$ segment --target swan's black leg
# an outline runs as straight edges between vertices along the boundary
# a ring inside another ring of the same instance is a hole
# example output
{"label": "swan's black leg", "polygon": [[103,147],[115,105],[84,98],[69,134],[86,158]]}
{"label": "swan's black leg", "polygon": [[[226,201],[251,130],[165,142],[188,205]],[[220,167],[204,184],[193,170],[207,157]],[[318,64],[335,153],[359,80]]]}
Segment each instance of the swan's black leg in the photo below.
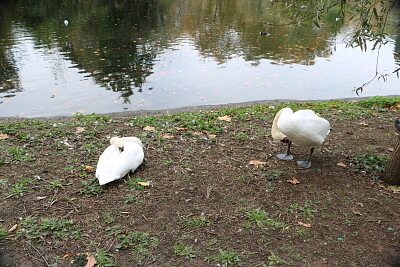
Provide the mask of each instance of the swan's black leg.
{"label": "swan's black leg", "polygon": [[314,151],[314,148],[312,148],[311,147],[310,152],[308,159],[304,161],[305,160],[299,160],[297,161],[297,165],[299,165],[301,167],[306,168],[310,168],[311,166],[311,158]]}
{"label": "swan's black leg", "polygon": [[293,142],[289,141],[288,144],[287,152],[285,153],[280,153],[276,154],[276,157],[282,160],[293,160],[293,157],[290,152],[290,148],[292,143]]}

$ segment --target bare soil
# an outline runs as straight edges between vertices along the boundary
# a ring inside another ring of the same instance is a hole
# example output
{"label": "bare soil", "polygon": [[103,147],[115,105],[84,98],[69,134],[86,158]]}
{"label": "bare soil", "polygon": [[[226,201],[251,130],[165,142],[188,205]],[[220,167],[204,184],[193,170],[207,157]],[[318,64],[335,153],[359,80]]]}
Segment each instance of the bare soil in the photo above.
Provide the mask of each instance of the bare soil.
{"label": "bare soil", "polygon": [[[172,132],[147,131],[140,125],[131,125],[132,118],[120,116],[113,118],[99,128],[96,123],[81,124],[85,132],[78,132],[79,123],[67,126],[57,135],[50,135],[52,123],[73,121],[73,118],[57,120],[40,120],[49,123],[34,127],[22,127],[15,132],[8,131],[2,150],[4,162],[0,166],[0,180],[7,181],[0,189],[0,227],[7,230],[16,224],[18,229],[3,240],[0,255],[0,266],[83,266],[87,262],[79,263],[79,256],[107,252],[115,266],[215,266],[224,263],[216,258],[221,251],[237,253],[237,262],[226,260],[228,266],[400,266],[399,236],[400,232],[400,213],[399,196],[378,179],[380,175],[364,171],[356,172],[352,159],[355,154],[372,154],[384,158],[389,158],[396,136],[392,122],[399,110],[388,109],[378,114],[354,118],[341,116],[339,112],[320,114],[330,121],[333,130],[321,148],[315,150],[311,169],[301,169],[292,161],[282,161],[273,156],[286,150],[286,145],[273,142],[269,136],[273,114],[266,114],[266,120],[250,114],[240,120],[231,114],[232,122],[224,122],[224,130],[213,135],[205,131],[195,131],[188,133],[189,129],[176,129]],[[108,138],[116,134],[141,137],[145,145],[146,162],[133,174],[102,187],[87,184],[94,178],[94,171],[98,157],[108,145]],[[81,230],[79,238],[59,238],[49,233],[37,238],[23,236],[23,221],[28,218],[57,218],[70,220]],[[141,244],[146,250],[140,251],[140,241],[133,241],[125,247],[121,247],[121,238],[132,232],[147,233],[158,241],[152,245]],[[25,146],[31,155],[32,161],[11,161],[6,154],[10,146]],[[35,180],[19,195],[9,189],[27,177]],[[21,138],[21,133],[42,135],[39,146]],[[295,159],[305,159],[309,150],[294,145],[292,149]],[[257,221],[250,215],[262,211],[266,213],[268,219]],[[150,181],[150,186],[134,186],[131,181]],[[177,252],[176,245],[192,249],[193,253]],[[9,120],[2,123],[4,129]],[[32,120],[21,120],[26,124]]]}

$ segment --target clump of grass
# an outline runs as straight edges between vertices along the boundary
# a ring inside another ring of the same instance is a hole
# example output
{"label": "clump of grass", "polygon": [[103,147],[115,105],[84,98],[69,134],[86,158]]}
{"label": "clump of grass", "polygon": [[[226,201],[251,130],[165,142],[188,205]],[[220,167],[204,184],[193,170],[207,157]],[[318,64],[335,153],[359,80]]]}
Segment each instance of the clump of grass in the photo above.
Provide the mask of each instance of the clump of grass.
{"label": "clump of grass", "polygon": [[173,250],[176,255],[185,257],[187,259],[195,258],[196,256],[195,251],[191,248],[193,247],[182,245],[184,244],[177,244],[173,246]]}
{"label": "clump of grass", "polygon": [[285,208],[286,211],[290,213],[295,214],[302,215],[305,220],[308,221],[312,221],[312,220],[314,217],[313,213],[317,212],[318,211],[313,208],[313,204],[311,201],[307,201],[302,205],[295,203],[291,204],[288,208]]}
{"label": "clump of grass", "polygon": [[284,264],[288,266],[292,265],[288,262],[275,255],[271,250],[270,252],[271,256],[268,256],[268,265],[266,266],[276,266],[278,264]]}
{"label": "clump of grass", "polygon": [[8,194],[6,197],[6,198],[15,197],[23,197],[25,194],[26,193],[30,192],[32,188],[32,185],[36,183],[37,182],[33,179],[31,178],[27,178],[18,181],[13,185],[8,187]]}
{"label": "clump of grass", "polygon": [[245,216],[250,222],[245,226],[247,227],[251,227],[251,225],[255,223],[259,228],[269,227],[273,230],[284,227],[285,223],[277,221],[271,218],[269,218],[269,214],[267,212],[257,209],[255,210],[247,211],[245,215]]}
{"label": "clump of grass", "polygon": [[16,146],[9,148],[7,151],[7,153],[9,157],[9,161],[12,163],[23,162],[27,162],[32,161],[32,159],[25,147],[21,146]]}
{"label": "clump of grass", "polygon": [[117,249],[126,249],[131,248],[131,254],[133,258],[138,264],[142,264],[145,259],[152,254],[150,250],[158,246],[159,241],[157,238],[153,237],[148,233],[134,232],[131,232],[123,234],[122,233],[117,235],[118,244],[116,246]]}
{"label": "clump of grass", "polygon": [[99,267],[111,267],[116,266],[116,265],[112,259],[113,255],[105,252],[103,251],[97,251],[94,257],[96,260],[96,266]]}
{"label": "clump of grass", "polygon": [[213,223],[203,216],[193,216],[195,217],[186,218],[184,217],[180,218],[181,222],[185,223],[188,226],[198,228],[205,227]]}
{"label": "clump of grass", "polygon": [[79,192],[81,194],[88,196],[94,196],[99,195],[104,192],[103,188],[95,181],[91,180],[87,180],[89,181],[85,181],[80,184],[82,188]]}
{"label": "clump of grass", "polygon": [[354,165],[355,168],[354,171],[360,173],[370,173],[374,175],[378,175],[382,174],[385,170],[387,162],[387,158],[381,158],[375,155],[371,154],[357,154],[359,155],[354,155],[351,159],[351,161]]}
{"label": "clump of grass", "polygon": [[39,242],[43,242],[47,238],[51,238],[56,241],[71,239],[79,239],[80,235],[81,229],[75,226],[72,220],[69,220],[57,218],[44,218],[31,217],[26,219],[21,222],[22,230],[17,233],[22,237]]}
{"label": "clump of grass", "polygon": [[210,262],[217,264],[219,264],[221,266],[225,266],[225,267],[233,265],[242,266],[243,264],[242,260],[241,260],[236,252],[225,251],[221,249],[219,249],[219,253],[217,255],[209,256],[204,258],[205,261]]}

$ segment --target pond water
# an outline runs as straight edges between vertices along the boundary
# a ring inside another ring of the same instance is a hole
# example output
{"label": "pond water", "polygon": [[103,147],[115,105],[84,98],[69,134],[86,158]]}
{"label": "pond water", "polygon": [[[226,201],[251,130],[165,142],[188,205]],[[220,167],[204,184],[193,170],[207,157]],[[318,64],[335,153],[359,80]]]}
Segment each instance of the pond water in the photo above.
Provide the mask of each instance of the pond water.
{"label": "pond water", "polygon": [[[323,19],[321,29],[311,23],[300,26],[269,26],[287,21],[281,7],[268,0],[203,0],[189,1],[171,0],[125,1],[121,0],[53,1],[48,0],[26,1],[1,1],[0,8],[0,116],[14,116],[29,117],[71,115],[77,112],[88,113],[102,113],[138,110],[154,110],[201,105],[236,103],[257,100],[290,99],[306,100],[358,97],[353,90],[370,80],[375,74],[378,51],[361,52],[359,48],[346,48],[345,38],[353,26],[343,24],[339,11],[334,10]],[[380,49],[377,69],[381,73],[390,73],[400,66],[400,38],[399,31],[400,11],[393,11],[389,17],[388,30],[388,43]],[[391,74],[386,82],[375,80],[367,86],[360,96],[391,95],[400,95],[400,79]],[[261,36],[259,32],[268,32],[267,36]]]}

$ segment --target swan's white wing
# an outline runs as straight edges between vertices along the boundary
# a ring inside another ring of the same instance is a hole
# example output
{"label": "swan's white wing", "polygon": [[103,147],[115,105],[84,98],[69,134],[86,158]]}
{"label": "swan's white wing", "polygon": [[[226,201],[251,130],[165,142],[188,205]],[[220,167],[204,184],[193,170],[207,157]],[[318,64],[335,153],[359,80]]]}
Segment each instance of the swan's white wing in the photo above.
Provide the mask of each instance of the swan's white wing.
{"label": "swan's white wing", "polygon": [[110,146],[106,148],[104,152],[100,155],[97,165],[96,171],[96,175],[97,179],[100,175],[104,174],[109,167],[112,159],[118,152],[118,150],[112,145],[110,145]]}
{"label": "swan's white wing", "polygon": [[311,110],[301,110],[296,112],[291,116],[286,116],[278,121],[278,126],[281,131],[292,141],[297,145],[314,147],[313,146],[321,145],[330,130],[330,125],[328,121],[318,116]]}
{"label": "swan's white wing", "polygon": [[144,158],[144,154],[143,150],[141,146],[135,143],[129,142],[124,142],[124,152],[119,152],[113,156],[113,157],[110,161],[109,169],[104,172],[104,177],[99,176],[99,183],[104,184],[121,178],[125,176],[128,172],[136,170],[142,163]]}
{"label": "swan's white wing", "polygon": [[121,140],[122,138],[124,142],[131,142],[135,143],[139,145],[143,148],[143,145],[140,139],[136,137],[122,137]]}

